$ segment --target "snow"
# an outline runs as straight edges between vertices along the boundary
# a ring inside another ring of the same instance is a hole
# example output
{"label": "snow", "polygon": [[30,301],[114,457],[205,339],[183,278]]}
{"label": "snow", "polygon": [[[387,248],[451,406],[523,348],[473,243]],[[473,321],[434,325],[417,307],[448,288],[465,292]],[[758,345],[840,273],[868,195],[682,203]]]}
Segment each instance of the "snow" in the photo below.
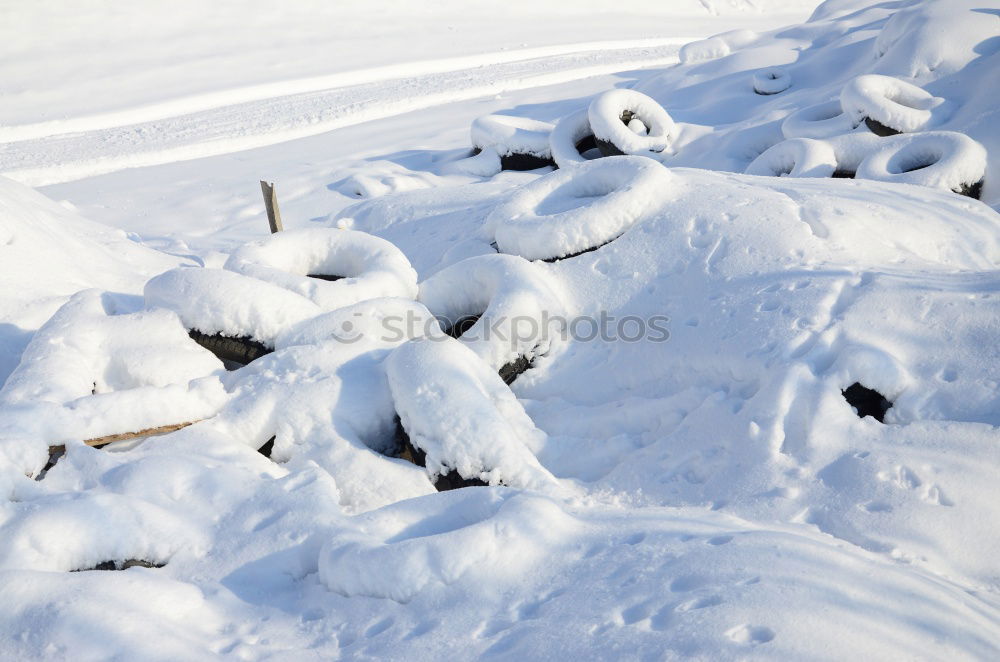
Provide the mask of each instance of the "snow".
{"label": "snow", "polygon": [[943,108],[944,99],[933,96],[921,88],[896,78],[871,74],[858,77],[850,81],[842,90],[840,100],[845,113],[852,117],[856,125],[866,118],[870,118],[898,132],[912,132],[924,129],[933,122],[940,124],[944,118],[935,118],[935,109],[940,113]]}
{"label": "snow", "polygon": [[549,146],[549,136],[553,128],[552,124],[531,119],[496,114],[480,117],[473,121],[471,128],[471,138],[473,147],[480,149],[493,148],[499,155],[524,154],[548,160],[551,156]]}
{"label": "snow", "polygon": [[211,335],[218,334],[233,337],[245,336],[272,347],[279,333],[322,312],[318,306],[305,297],[276,285],[227,270],[207,268],[178,268],[163,273],[149,280],[145,286],[145,304],[152,309],[161,308],[174,311],[187,328]]}
{"label": "snow", "polygon": [[[311,228],[277,233],[267,239],[245,245],[234,251],[224,265],[225,269],[275,284],[310,299],[324,310],[333,310],[371,298],[396,296],[413,298],[417,290],[417,277],[405,256],[392,244],[380,238],[356,231],[340,229]],[[337,277],[335,281],[315,278],[311,275]]]}
{"label": "snow", "polygon": [[462,478],[477,478],[492,485],[501,484],[544,492],[555,489],[555,480],[538,462],[534,455],[544,442],[544,434],[536,428],[514,396],[497,374],[470,349],[459,342],[446,337],[435,339],[415,339],[400,346],[388,357],[386,368],[389,383],[400,420],[413,446],[426,454],[426,468],[431,477],[443,475],[454,469]]}
{"label": "snow", "polygon": [[526,185],[493,210],[486,220],[487,227],[494,228],[497,245],[502,252],[515,254],[530,260],[564,257],[598,247],[616,238],[644,217],[659,195],[671,187],[671,174],[654,161],[636,156],[623,156],[596,160],[558,170]]}
{"label": "snow", "polygon": [[[210,5],[182,1],[137,7],[17,5],[4,17],[19,28],[0,44],[0,171],[44,190],[0,178],[0,539],[0,658],[7,659],[592,659],[995,659],[1000,650],[999,440],[997,265],[1000,261],[997,5],[996,1],[758,0],[637,2],[625,11],[596,3],[442,2],[426,7],[380,0],[350,9],[310,0],[278,11],[231,0]],[[503,172],[497,147],[470,158],[469,132],[477,118],[500,116],[506,127],[553,126],[546,143],[558,168]],[[656,139],[656,112],[673,118],[668,151],[601,158],[582,141],[602,131],[587,111],[601,102],[616,139]],[[189,329],[255,338],[274,351],[233,372],[188,337]],[[257,183],[275,180],[287,231],[269,236]],[[880,423],[843,393],[859,383],[892,403]],[[188,422],[175,432],[90,448],[83,439]],[[777,68],[794,83],[779,93],[755,94],[753,76]],[[452,471],[490,484],[438,493],[435,478]],[[444,333],[458,318],[483,314],[457,340]],[[426,456],[423,467],[407,461],[402,432]],[[653,105],[624,125],[625,98]],[[497,371],[521,360],[526,369],[507,385]],[[863,117],[907,131],[879,137]],[[983,179],[981,199],[955,193]],[[131,561],[162,567],[92,570]]]}
{"label": "snow", "polygon": [[781,68],[769,68],[756,72],[753,76],[753,88],[756,93],[762,95],[771,95],[783,92],[792,86],[792,80],[789,74]]}
{"label": "snow", "polygon": [[829,177],[837,170],[838,162],[835,151],[829,143],[809,138],[792,138],[781,142],[769,148],[747,166],[746,174],[768,176],[817,177]]}
{"label": "snow", "polygon": [[[674,122],[666,111],[652,99],[645,95],[631,90],[618,89],[605,92],[593,100],[588,109],[590,124],[596,138],[612,144],[623,154],[639,154],[660,153],[668,148],[675,132]],[[624,125],[621,119],[626,110],[638,117],[648,129],[648,133],[637,134],[628,126]]]}
{"label": "snow", "polygon": [[546,270],[540,265],[515,256],[494,254],[467,258],[436,273],[421,283],[419,299],[441,322],[446,329],[469,316],[481,316],[459,339],[487,364],[496,370],[520,357],[530,359],[547,351],[550,340],[549,333],[558,333],[563,307],[560,295]]}
{"label": "snow", "polygon": [[856,177],[940,188],[957,192],[981,182],[985,174],[987,162],[987,152],[980,144],[960,133],[942,131],[890,137],[883,142],[878,149],[864,159],[858,166]]}

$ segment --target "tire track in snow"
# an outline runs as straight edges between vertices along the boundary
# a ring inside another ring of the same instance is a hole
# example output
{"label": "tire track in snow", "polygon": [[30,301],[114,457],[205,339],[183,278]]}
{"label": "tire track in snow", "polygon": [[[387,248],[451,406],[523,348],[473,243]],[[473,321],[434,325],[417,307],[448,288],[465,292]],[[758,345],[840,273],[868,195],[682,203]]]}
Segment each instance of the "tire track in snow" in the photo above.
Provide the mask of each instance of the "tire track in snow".
{"label": "tire track in snow", "polygon": [[[226,93],[197,97],[186,107],[183,100],[145,108],[70,121],[8,128],[0,134],[16,140],[0,144],[0,173],[31,186],[56,184],[134,167],[150,166],[247,150],[323,133],[334,129],[448,103],[634,69],[677,63],[677,49],[689,39],[674,39],[625,46],[621,43],[584,45],[593,49],[561,53],[554,47],[373,69],[367,73],[373,80],[360,81],[367,72],[355,72],[233,91],[227,99]],[[338,81],[347,85],[320,89],[307,88]],[[448,69],[457,62],[474,66]],[[412,73],[396,77],[391,74],[408,71]],[[68,133],[67,128],[85,129]]]}

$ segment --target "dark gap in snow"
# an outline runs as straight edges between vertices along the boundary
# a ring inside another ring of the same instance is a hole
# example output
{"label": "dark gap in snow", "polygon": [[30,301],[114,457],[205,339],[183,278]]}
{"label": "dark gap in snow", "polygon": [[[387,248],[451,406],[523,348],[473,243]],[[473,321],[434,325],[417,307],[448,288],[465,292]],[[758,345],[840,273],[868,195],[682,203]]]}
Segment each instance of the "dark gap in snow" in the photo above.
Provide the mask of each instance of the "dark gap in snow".
{"label": "dark gap in snow", "polygon": [[[516,171],[527,171],[545,167],[556,167],[555,162],[550,158],[547,159],[530,154],[518,153],[512,153],[504,155],[500,155],[501,170]],[[480,154],[482,150],[478,148],[474,148],[472,152],[472,157]]]}
{"label": "dark gap in snow", "polygon": [[265,442],[257,451],[265,457],[270,459],[276,437],[273,436]]}
{"label": "dark gap in snow", "polygon": [[[395,440],[398,457],[421,467],[426,467],[426,452],[412,445],[410,438],[402,424],[398,414],[395,419]],[[477,478],[464,478],[454,469],[445,474],[437,476],[433,482],[435,488],[440,492],[467,487],[488,486],[489,484]]]}
{"label": "dark gap in snow", "polygon": [[479,314],[463,316],[446,328],[444,330],[445,334],[453,338],[458,339],[467,331],[482,317],[482,313]]}
{"label": "dark gap in snow", "polygon": [[543,259],[542,261],[548,263],[553,263],[572,258],[591,252],[595,251],[609,244],[618,239],[621,235],[619,235],[605,242],[592,247],[587,248],[577,252],[561,256]]}
{"label": "dark gap in snow", "polygon": [[344,278],[344,276],[333,275],[325,274],[307,274],[307,277],[317,279],[333,282]]}
{"label": "dark gap in snow", "polygon": [[899,134],[901,132],[885,125],[869,117],[865,117],[864,122],[871,132],[882,137],[886,137]]}
{"label": "dark gap in snow", "polygon": [[518,376],[528,370],[533,366],[533,359],[529,359],[523,356],[520,356],[501,367],[498,372],[499,375],[505,384],[509,385],[513,383]]}
{"label": "dark gap in snow", "polygon": [[981,199],[981,195],[984,182],[984,179],[982,179],[972,185],[964,184],[959,188],[953,191],[962,195],[976,199]]}
{"label": "dark gap in snow", "polygon": [[603,139],[595,138],[596,145],[604,157],[623,155],[624,153],[619,148],[612,143]]}
{"label": "dark gap in snow", "polygon": [[247,336],[227,336],[220,334],[205,334],[195,329],[189,330],[189,336],[200,345],[211,352],[224,363],[227,370],[235,370],[246,365],[260,357],[273,352],[273,348],[267,346]]}
{"label": "dark gap in snow", "polygon": [[73,572],[96,571],[117,571],[126,570],[132,567],[157,568],[165,567],[165,563],[157,563],[140,559],[128,559],[123,561],[118,561],[110,560],[101,562],[90,568],[84,568],[70,571]]}
{"label": "dark gap in snow", "polygon": [[839,169],[834,171],[832,175],[833,178],[854,178],[856,173],[854,172],[856,171],[844,170]]}
{"label": "dark gap in snow", "polygon": [[871,416],[880,422],[884,422],[885,414],[892,405],[882,394],[856,382],[841,392],[846,400],[856,411],[859,418]]}
{"label": "dark gap in snow", "polygon": [[51,446],[49,452],[49,456],[46,464],[35,478],[36,481],[40,481],[44,479],[48,472],[65,454],[65,445]]}

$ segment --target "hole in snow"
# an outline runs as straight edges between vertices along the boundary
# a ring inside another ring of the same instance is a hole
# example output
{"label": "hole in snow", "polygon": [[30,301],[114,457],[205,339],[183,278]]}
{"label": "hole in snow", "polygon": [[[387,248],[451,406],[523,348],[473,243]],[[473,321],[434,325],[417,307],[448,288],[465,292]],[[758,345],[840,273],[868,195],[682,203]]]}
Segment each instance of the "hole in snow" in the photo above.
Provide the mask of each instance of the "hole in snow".
{"label": "hole in snow", "polygon": [[211,352],[222,361],[227,370],[235,370],[246,365],[260,357],[273,352],[273,348],[267,346],[247,336],[227,336],[220,334],[210,335],[194,329],[189,331],[189,336],[197,343]]}
{"label": "hole in snow", "polygon": [[[398,457],[421,467],[426,467],[426,455],[424,451],[412,445],[410,438],[397,415],[395,419],[395,440]],[[467,487],[488,486],[487,483],[477,478],[463,478],[456,470],[452,469],[446,473],[435,477],[433,481],[434,487],[440,492]]]}
{"label": "hole in snow", "polygon": [[307,277],[317,279],[333,282],[345,277],[337,275],[321,274],[307,274]]}
{"label": "hole in snow", "polygon": [[900,132],[877,121],[867,116],[864,121],[869,130],[878,136],[885,137],[899,134]]}
{"label": "hole in snow", "polygon": [[273,436],[265,442],[258,450],[263,456],[270,459],[276,437]]}
{"label": "hole in snow", "polygon": [[444,328],[444,333],[453,338],[457,339],[474,326],[477,321],[482,317],[482,313],[479,314],[463,316],[453,323]]}
{"label": "hole in snow", "polygon": [[888,409],[892,407],[892,403],[881,394],[856,382],[841,392],[846,400],[856,411],[859,418],[871,416],[880,422],[884,422],[884,417]]}
{"label": "hole in snow", "polygon": [[98,570],[99,571],[117,571],[126,570],[132,567],[157,568],[163,568],[165,563],[157,563],[140,559],[129,559],[122,561],[111,560],[100,562],[93,567],[78,569],[70,572],[78,572]]}
{"label": "hole in snow", "polygon": [[854,178],[856,173],[854,172],[856,171],[844,170],[839,169],[834,171],[832,175],[833,178]]}

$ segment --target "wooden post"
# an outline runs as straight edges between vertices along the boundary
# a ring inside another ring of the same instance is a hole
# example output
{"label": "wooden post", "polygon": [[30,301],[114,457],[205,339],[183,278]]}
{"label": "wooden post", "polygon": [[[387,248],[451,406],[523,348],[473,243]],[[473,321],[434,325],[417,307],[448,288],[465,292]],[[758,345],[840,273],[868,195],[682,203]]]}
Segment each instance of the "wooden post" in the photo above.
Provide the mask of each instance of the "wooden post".
{"label": "wooden post", "polygon": [[275,233],[283,230],[282,221],[273,183],[269,183],[261,179],[260,183],[263,195],[271,233]]}

